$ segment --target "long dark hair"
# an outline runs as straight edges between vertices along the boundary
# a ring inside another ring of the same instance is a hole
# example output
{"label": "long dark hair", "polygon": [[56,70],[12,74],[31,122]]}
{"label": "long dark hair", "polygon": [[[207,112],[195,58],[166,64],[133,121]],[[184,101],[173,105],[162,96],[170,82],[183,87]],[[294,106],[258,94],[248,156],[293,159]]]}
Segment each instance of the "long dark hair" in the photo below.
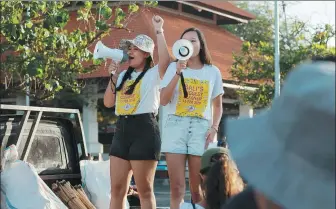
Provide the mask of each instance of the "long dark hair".
{"label": "long dark hair", "polygon": [[200,48],[199,55],[201,63],[204,64],[212,65],[212,59],[209,51],[207,45],[204,35],[201,31],[197,28],[192,27],[185,30],[182,34],[180,38],[182,39],[185,34],[193,31],[197,33],[198,38],[200,42]]}
{"label": "long dark hair", "polygon": [[221,205],[225,204],[228,199],[234,195],[242,191],[244,186],[244,184],[233,162],[228,155],[222,154],[216,154],[210,159],[213,163],[211,167],[200,171],[200,173],[206,176],[205,182],[202,182],[202,186],[205,191],[206,209],[220,209]]}
{"label": "long dark hair", "polygon": [[[135,80],[129,87],[126,91],[125,94],[132,94],[136,86],[139,82],[144,76],[147,71],[152,67],[153,63],[152,57],[150,55],[147,59],[146,57],[145,65],[143,70],[140,74]],[[116,89],[116,91],[120,91],[123,87],[124,83],[129,79],[131,78],[131,74],[133,73],[135,69],[133,67],[129,67],[125,73],[120,84]]]}
{"label": "long dark hair", "polygon": [[[199,55],[201,63],[204,64],[212,65],[212,61],[210,53],[208,49],[206,41],[203,33],[197,28],[191,27],[193,28],[189,28],[184,31],[181,36],[180,39],[182,39],[185,34],[193,31],[197,33],[198,38],[200,42],[200,48]],[[188,93],[186,88],[183,73],[181,73],[181,83],[183,91],[184,97],[185,98],[189,97],[188,96]]]}

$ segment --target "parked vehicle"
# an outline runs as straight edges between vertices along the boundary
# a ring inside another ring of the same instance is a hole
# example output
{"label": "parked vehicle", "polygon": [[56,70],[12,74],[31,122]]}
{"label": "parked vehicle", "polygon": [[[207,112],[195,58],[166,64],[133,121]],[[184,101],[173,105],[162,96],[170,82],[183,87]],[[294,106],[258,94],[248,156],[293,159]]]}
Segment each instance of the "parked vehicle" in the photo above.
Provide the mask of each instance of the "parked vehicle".
{"label": "parked vehicle", "polygon": [[73,185],[81,184],[81,179],[79,161],[88,157],[83,129],[79,111],[72,109],[25,106],[11,105],[5,105],[1,104],[0,125],[1,157],[6,147],[12,144],[16,145],[20,159],[33,165],[36,169],[41,177],[49,187],[57,181],[64,180],[68,181]]}
{"label": "parked vehicle", "polygon": [[[80,160],[88,159],[89,155],[87,151],[85,137],[81,118],[79,110],[75,109],[56,108],[44,107],[9,105],[0,104],[0,129],[1,159],[5,148],[13,144],[17,147],[19,159],[28,162],[34,166],[42,180],[51,188],[52,184],[62,180],[69,181],[71,185],[76,185],[81,184]],[[163,160],[160,161],[157,169],[156,178],[168,178],[167,169],[163,155]],[[140,204],[137,195],[127,196],[132,209],[138,208]]]}

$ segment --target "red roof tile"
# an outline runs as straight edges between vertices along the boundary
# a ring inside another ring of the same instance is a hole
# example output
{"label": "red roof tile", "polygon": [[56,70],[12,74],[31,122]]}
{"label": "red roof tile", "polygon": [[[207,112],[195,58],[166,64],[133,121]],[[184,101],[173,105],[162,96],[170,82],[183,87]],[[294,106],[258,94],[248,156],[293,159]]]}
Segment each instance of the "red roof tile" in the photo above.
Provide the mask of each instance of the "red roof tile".
{"label": "red roof tile", "polygon": [[[156,8],[142,9],[139,15],[134,20],[129,23],[128,27],[134,31],[130,33],[124,30],[116,30],[109,36],[103,38],[102,41],[107,47],[116,48],[119,42],[123,38],[133,38],[138,34],[146,34],[153,38],[154,41],[156,41],[154,33],[151,24],[151,19],[154,14],[159,14],[164,20],[164,30],[167,43],[170,53],[172,45],[177,41],[184,30],[190,27],[198,27],[204,34],[214,63],[221,71],[223,79],[230,79],[229,69],[233,61],[232,56],[232,52],[239,52],[242,42],[240,39],[225,30],[214,24],[203,23],[203,22],[182,16],[163,11]],[[86,78],[107,77],[109,76],[104,66],[102,66],[96,71],[86,74],[81,75],[80,78]],[[155,48],[154,59],[156,63],[158,59],[157,54],[157,48]],[[126,69],[128,67],[124,64],[122,67]],[[93,51],[94,43],[90,50]]]}
{"label": "red roof tile", "polygon": [[256,16],[244,10],[239,8],[233,4],[227,1],[209,0],[205,0],[207,1],[202,1],[192,2],[199,5],[203,5],[211,9],[227,12],[240,16],[249,20],[257,18],[256,17]]}

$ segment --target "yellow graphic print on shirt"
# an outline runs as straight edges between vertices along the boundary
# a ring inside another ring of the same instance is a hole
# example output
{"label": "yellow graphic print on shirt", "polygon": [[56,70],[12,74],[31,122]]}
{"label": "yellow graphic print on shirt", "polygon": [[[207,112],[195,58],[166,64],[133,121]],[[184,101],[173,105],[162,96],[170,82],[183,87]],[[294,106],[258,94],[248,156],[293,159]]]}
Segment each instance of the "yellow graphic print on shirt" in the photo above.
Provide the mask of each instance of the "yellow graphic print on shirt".
{"label": "yellow graphic print on shirt", "polygon": [[189,78],[185,78],[184,81],[185,79],[186,88],[188,93],[188,97],[184,99],[183,89],[181,83],[179,86],[179,94],[178,101],[176,106],[176,110],[175,114],[179,116],[188,116],[199,117],[203,118],[204,116],[204,112],[207,106],[208,101],[209,89],[209,81],[205,80],[200,80]]}
{"label": "yellow graphic print on shirt", "polygon": [[117,113],[120,115],[129,115],[135,113],[140,102],[140,95],[141,79],[139,82],[136,86],[132,94],[125,94],[129,86],[133,84],[134,80],[127,80],[124,84],[122,90],[117,92],[117,103],[116,107],[117,109]]}

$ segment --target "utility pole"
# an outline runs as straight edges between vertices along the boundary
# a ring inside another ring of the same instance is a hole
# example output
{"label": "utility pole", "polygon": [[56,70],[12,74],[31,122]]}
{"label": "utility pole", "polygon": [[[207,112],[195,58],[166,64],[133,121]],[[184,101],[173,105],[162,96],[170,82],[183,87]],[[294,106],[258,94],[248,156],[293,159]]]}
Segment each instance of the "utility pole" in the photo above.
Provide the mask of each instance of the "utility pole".
{"label": "utility pole", "polygon": [[288,30],[287,19],[286,10],[286,6],[287,6],[285,2],[286,1],[282,1],[282,7],[284,15],[286,34],[286,44],[290,47],[289,35]]}
{"label": "utility pole", "polygon": [[275,35],[274,46],[275,47],[274,58],[275,77],[275,98],[279,96],[280,94],[280,65],[279,60],[280,62],[280,58],[279,53],[280,55],[279,46],[279,18],[278,1],[276,0],[274,2],[274,31]]}
{"label": "utility pole", "polygon": [[[28,74],[27,73],[25,77],[26,91],[26,96],[25,100],[26,106],[30,106],[30,96],[29,98],[30,90],[30,83],[29,79],[30,79]],[[30,7],[28,7],[27,12],[27,17],[30,17]]]}
{"label": "utility pole", "polygon": [[30,96],[29,98],[30,90],[30,84],[29,77],[28,75],[24,76],[27,78],[25,78],[26,90],[26,97],[25,102],[26,100],[26,106],[30,106]]}

